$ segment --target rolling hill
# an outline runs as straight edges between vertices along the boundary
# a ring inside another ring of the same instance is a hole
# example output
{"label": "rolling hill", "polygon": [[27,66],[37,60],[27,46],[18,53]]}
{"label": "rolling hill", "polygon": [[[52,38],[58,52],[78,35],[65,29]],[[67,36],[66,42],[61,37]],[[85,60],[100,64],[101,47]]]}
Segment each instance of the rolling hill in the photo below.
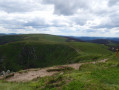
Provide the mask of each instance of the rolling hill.
{"label": "rolling hill", "polygon": [[108,45],[109,44],[119,44],[119,38],[113,37],[81,37],[71,36],[67,36],[67,38],[69,38],[73,39],[77,41],[89,42],[93,43],[104,44]]}
{"label": "rolling hill", "polygon": [[54,65],[60,65],[65,64],[78,62],[82,62],[86,60],[88,61],[93,60],[98,60],[99,58],[103,58],[106,56],[111,54],[112,52],[108,50],[108,48],[107,46],[90,43],[82,42],[71,41],[67,42],[67,38],[53,35],[41,34],[27,34],[25,35],[10,35],[0,36],[0,70],[6,70],[10,69],[12,71],[18,71],[24,69],[31,68],[46,67]]}

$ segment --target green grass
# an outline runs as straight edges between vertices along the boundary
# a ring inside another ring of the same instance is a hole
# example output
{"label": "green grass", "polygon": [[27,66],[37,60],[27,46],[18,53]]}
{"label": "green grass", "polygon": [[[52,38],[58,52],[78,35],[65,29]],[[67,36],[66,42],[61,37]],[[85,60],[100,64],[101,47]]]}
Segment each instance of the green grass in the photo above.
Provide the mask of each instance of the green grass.
{"label": "green grass", "polygon": [[5,90],[9,87],[10,89],[7,90],[14,90],[14,88],[17,89],[19,87],[23,87],[18,89],[19,90],[52,90],[85,90],[118,90],[119,88],[119,57],[115,57],[115,53],[114,55],[110,57],[110,59],[106,62],[105,63],[89,64],[82,65],[80,69],[78,70],[74,70],[62,71],[65,73],[63,74],[60,73],[52,77],[48,77],[38,78],[34,80],[27,83],[12,83],[1,81],[0,82],[0,89]]}
{"label": "green grass", "polygon": [[104,45],[91,43],[83,42],[70,42],[69,45],[74,48],[79,52],[79,56],[76,58],[76,62],[80,62],[78,61],[82,62],[96,60],[102,59],[112,55],[112,52],[107,49],[110,48]]}
{"label": "green grass", "polygon": [[1,69],[7,69],[5,70],[11,69],[9,70],[17,71],[23,69],[32,68],[45,67],[55,65],[57,65],[69,63],[73,60],[74,57],[78,55],[76,51],[72,48],[64,44],[59,44],[55,43],[57,44],[47,43],[49,44],[38,42],[28,42],[30,43],[22,42],[16,42],[8,44],[7,44],[0,46],[0,58],[1,56],[4,60],[1,66]]}
{"label": "green grass", "polygon": [[10,82],[0,81],[0,90],[34,90],[34,88],[29,86],[27,83],[12,83]]}
{"label": "green grass", "polygon": [[24,36],[24,40],[28,40],[37,41],[46,41],[49,42],[47,41],[58,42],[65,42],[66,40],[66,38],[61,37],[53,35],[43,34],[30,34],[26,35],[21,35]]}
{"label": "green grass", "polygon": [[12,42],[21,41],[31,41],[44,42],[61,42],[62,43],[66,41],[66,38],[60,37],[54,35],[42,34],[25,34],[21,35],[10,35],[0,36],[0,44],[8,43]]}
{"label": "green grass", "polygon": [[[55,76],[52,78],[48,78],[48,83],[50,80],[50,84],[49,82],[47,86],[47,83],[45,83],[43,88],[39,86],[38,87],[38,82],[37,84],[37,88],[42,88],[44,90],[57,90],[59,88],[62,90],[88,90],[86,89],[93,90],[118,90],[119,88],[119,61],[116,60],[119,60],[119,59],[115,59],[113,58],[108,61],[109,62],[104,63],[92,64],[83,65],[79,71],[73,70],[75,71],[66,72],[62,75],[58,76],[60,75]],[[59,79],[57,80],[58,77],[60,77],[60,82]],[[56,85],[57,84],[59,85]]]}
{"label": "green grass", "polygon": [[119,88],[119,65],[118,67],[119,63],[119,56],[118,58],[114,56],[115,57],[111,58],[108,62],[104,63],[98,63],[94,65],[95,64],[87,64],[82,66],[79,71],[73,71],[75,72],[65,74],[66,77],[71,78],[72,78],[72,81],[66,85],[63,86],[63,89],[66,90],[73,90],[71,89],[78,90],[88,90],[86,89],[93,90],[118,90]]}
{"label": "green grass", "polygon": [[78,50],[79,50],[79,52],[83,53],[96,54],[100,54],[111,53],[111,51],[109,52],[108,48],[110,48],[104,45],[92,43],[82,42],[70,42],[69,44]]}

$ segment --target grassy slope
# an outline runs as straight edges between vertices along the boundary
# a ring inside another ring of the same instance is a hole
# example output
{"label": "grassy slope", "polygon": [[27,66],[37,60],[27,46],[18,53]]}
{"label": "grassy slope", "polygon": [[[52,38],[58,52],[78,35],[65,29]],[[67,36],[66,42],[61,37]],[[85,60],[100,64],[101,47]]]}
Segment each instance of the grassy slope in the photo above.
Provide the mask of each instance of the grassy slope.
{"label": "grassy slope", "polygon": [[31,42],[28,43],[24,42],[14,42],[16,43],[7,44],[3,46],[0,46],[0,55],[4,60],[2,66],[4,67],[1,69],[11,69],[9,70],[17,71],[23,69],[30,68],[43,67],[55,65],[70,63],[70,62],[77,54],[77,52],[72,48],[64,44],[53,44],[47,43],[49,44],[36,42],[29,43]]}
{"label": "grassy slope", "polygon": [[0,81],[0,90],[33,90],[35,89],[31,87],[26,83],[9,83],[4,81]]}
{"label": "grassy slope", "polygon": [[64,38],[53,35],[43,34],[25,34],[21,35],[12,35],[0,36],[0,44],[4,43],[2,44],[7,43],[18,41],[33,41],[46,42],[65,42],[66,39]]}
{"label": "grassy slope", "polygon": [[83,42],[70,42],[69,45],[74,48],[78,51],[79,51],[80,55],[76,58],[76,62],[90,61],[100,59],[105,58],[111,55],[113,53],[107,49],[110,48],[104,45],[91,43]]}
{"label": "grassy slope", "polygon": [[[110,59],[105,63],[89,64],[81,66],[80,70],[65,71],[64,74],[60,74],[60,73],[52,77],[47,77],[39,78],[33,81],[31,81],[27,83],[10,83],[2,81],[0,83],[2,90],[14,90],[14,88],[22,87],[22,89],[17,89],[20,90],[28,90],[25,88],[29,88],[29,90],[60,90],[58,89],[65,90],[97,90],[118,90],[119,88],[119,57],[112,56],[114,57],[110,57]],[[6,89],[6,87],[9,87],[9,89]]]}
{"label": "grassy slope", "polygon": [[[108,90],[119,89],[119,83],[118,81],[119,75],[118,71],[119,71],[118,65],[119,66],[118,58],[113,58],[116,56],[110,57],[108,56],[112,54],[113,53],[108,50],[108,47],[101,45],[89,43],[73,42],[65,42],[65,39],[61,39],[59,40],[50,38],[42,40],[40,38],[38,41],[34,34],[34,39],[32,38],[28,35],[30,37],[25,37],[23,41],[17,42],[12,43],[3,45],[0,46],[0,57],[4,57],[6,54],[9,59],[9,61],[16,60],[17,54],[15,54],[21,52],[21,49],[24,45],[27,46],[28,50],[32,49],[28,47],[32,47],[36,48],[37,52],[39,56],[46,55],[46,51],[48,54],[48,56],[46,56],[46,64],[55,65],[53,64],[55,61],[55,63],[60,64],[58,63],[60,62],[57,63],[57,59],[59,61],[61,60],[61,64],[67,63],[67,59],[65,58],[67,55],[68,52],[70,57],[74,55],[74,59],[70,59],[75,61],[72,62],[76,62],[84,60],[89,60],[96,59],[101,57],[106,58],[110,58],[110,60],[104,64],[98,64],[94,65],[90,64],[86,65],[83,65],[80,70],[65,71],[64,74],[59,74],[53,77],[46,77],[42,78],[26,83],[10,83],[2,81],[0,81],[0,89],[5,90],[17,90],[15,89],[22,90],[40,90],[38,89],[47,90],[57,90],[58,87],[58,89],[67,90],[83,90],[87,89],[96,90],[102,90],[106,89]],[[56,53],[59,53],[59,51],[61,52],[59,58],[56,59]],[[75,52],[78,50],[80,53]],[[53,52],[52,54],[52,49],[54,50]],[[8,66],[10,66],[9,64],[8,62]],[[29,58],[27,57],[26,57],[27,59]],[[51,60],[49,61],[47,61],[47,60]],[[12,57],[11,59],[9,58]],[[68,61],[69,63],[69,58]],[[51,53],[50,51],[51,49]]]}
{"label": "grassy slope", "polygon": [[1,65],[0,70],[7,70],[9,69],[13,71],[17,71],[23,69],[30,68],[45,67],[55,65],[70,63],[73,59],[74,58],[78,55],[76,51],[68,45],[67,45],[65,41],[66,39],[64,38],[52,35],[40,34],[31,34],[27,35],[3,36],[2,35],[2,40],[0,40],[1,44],[3,41],[8,43],[1,45],[0,46],[0,61],[4,60],[3,61]]}
{"label": "grassy slope", "polygon": [[63,88],[64,89],[70,90],[74,88],[76,90],[82,89],[86,90],[84,89],[88,90],[86,89],[95,90],[118,90],[119,88],[119,62],[118,63],[119,57],[116,57],[115,59],[115,55],[112,59],[111,57],[110,60],[108,62],[104,63],[99,63],[95,65],[91,64],[85,65],[83,65],[79,71],[73,71],[71,74],[69,73],[66,74],[66,77],[69,77],[73,79],[68,85],[64,85]]}
{"label": "grassy slope", "polygon": [[7,44],[0,45],[0,59],[4,61],[3,62],[0,68],[1,70],[5,70],[9,69],[13,71],[17,71],[23,69],[29,68],[44,67],[49,66],[62,64],[80,62],[78,61],[92,60],[96,60],[100,58],[101,57],[103,58],[111,53],[106,46],[102,45],[95,44],[82,42],[66,42],[66,39],[62,37],[52,35],[42,34],[32,34],[30,35],[20,35],[6,36],[2,36],[2,40],[0,40],[0,42],[4,42],[3,41],[7,42]]}

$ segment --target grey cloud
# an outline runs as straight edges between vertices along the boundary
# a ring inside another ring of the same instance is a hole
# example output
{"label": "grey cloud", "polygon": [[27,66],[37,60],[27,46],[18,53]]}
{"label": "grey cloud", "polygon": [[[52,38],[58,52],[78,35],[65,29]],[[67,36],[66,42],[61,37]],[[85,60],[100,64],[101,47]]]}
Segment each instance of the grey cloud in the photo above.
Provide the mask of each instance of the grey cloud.
{"label": "grey cloud", "polygon": [[100,25],[91,27],[94,28],[99,28],[97,29],[101,28],[105,28],[110,29],[117,27],[119,27],[119,25],[109,24],[102,24]]}
{"label": "grey cloud", "polygon": [[28,1],[30,0],[24,0],[26,1],[22,0],[18,1],[20,0],[0,0],[0,10],[10,13],[15,12],[26,12],[36,10],[34,9],[38,8],[35,4],[35,3]]}
{"label": "grey cloud", "polygon": [[110,5],[108,6],[112,6],[118,3],[119,3],[119,0],[109,0],[108,4]]}
{"label": "grey cloud", "polygon": [[10,29],[14,31],[16,29],[25,29],[25,27],[31,27],[37,29],[45,28],[54,27],[65,27],[65,25],[59,24],[58,21],[54,21],[56,20],[52,21],[52,24],[51,24],[47,22],[46,21],[45,19],[38,17],[40,18],[36,18],[28,20],[25,21],[23,18],[19,19],[17,17],[11,20],[7,19],[1,19],[2,17],[0,19],[0,25],[1,25],[5,28]]}
{"label": "grey cloud", "polygon": [[108,22],[102,22],[100,25],[92,27],[93,28],[105,28],[110,29],[114,28],[119,27],[119,18],[118,14],[116,15],[114,14],[109,16],[109,20],[106,21]]}
{"label": "grey cloud", "polygon": [[82,26],[86,24],[87,19],[74,19],[75,24],[80,25]]}
{"label": "grey cloud", "polygon": [[92,18],[87,12],[87,16],[86,14],[80,14],[79,16],[73,17],[72,16],[71,21],[73,21],[76,25],[80,25],[81,26],[85,25],[87,21],[92,19]]}
{"label": "grey cloud", "polygon": [[[54,12],[55,14],[62,15],[71,15],[75,13],[76,13],[76,12],[80,7],[80,9],[89,8],[89,4],[87,3],[86,2],[86,1],[82,0],[43,0],[43,3],[48,4],[54,4],[55,11]],[[88,2],[88,0],[87,1]]]}
{"label": "grey cloud", "polygon": [[33,20],[28,22],[23,25],[24,26],[30,26],[34,28],[42,28],[55,27],[64,27],[64,25],[61,25],[59,24],[55,21],[52,22],[52,24],[46,23],[45,20],[41,19],[33,19]]}
{"label": "grey cloud", "polygon": [[85,32],[91,33],[96,32],[96,30],[92,30],[90,29],[85,31]]}
{"label": "grey cloud", "polygon": [[36,19],[33,19],[29,21],[26,23],[24,23],[24,26],[30,26],[37,27],[46,25],[46,23],[44,19],[38,18],[34,18]]}

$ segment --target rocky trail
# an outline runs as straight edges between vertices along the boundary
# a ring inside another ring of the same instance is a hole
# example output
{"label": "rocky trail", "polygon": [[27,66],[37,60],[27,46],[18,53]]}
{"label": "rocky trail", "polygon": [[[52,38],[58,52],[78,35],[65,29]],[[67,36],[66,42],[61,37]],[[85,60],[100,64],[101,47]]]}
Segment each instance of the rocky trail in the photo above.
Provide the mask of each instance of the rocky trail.
{"label": "rocky trail", "polygon": [[[72,64],[62,65],[51,67],[43,68],[31,69],[23,70],[19,72],[16,72],[11,76],[7,78],[6,77],[6,81],[9,81],[14,82],[12,81],[19,82],[24,82],[31,81],[32,80],[40,77],[51,76],[58,73],[60,70],[61,69],[62,70],[67,67],[73,68],[77,70],[79,69],[81,65],[87,64],[91,63],[89,64],[103,63],[107,61],[109,59],[102,59],[104,60],[90,62],[82,63],[78,63]],[[5,77],[0,77],[1,79]]]}

